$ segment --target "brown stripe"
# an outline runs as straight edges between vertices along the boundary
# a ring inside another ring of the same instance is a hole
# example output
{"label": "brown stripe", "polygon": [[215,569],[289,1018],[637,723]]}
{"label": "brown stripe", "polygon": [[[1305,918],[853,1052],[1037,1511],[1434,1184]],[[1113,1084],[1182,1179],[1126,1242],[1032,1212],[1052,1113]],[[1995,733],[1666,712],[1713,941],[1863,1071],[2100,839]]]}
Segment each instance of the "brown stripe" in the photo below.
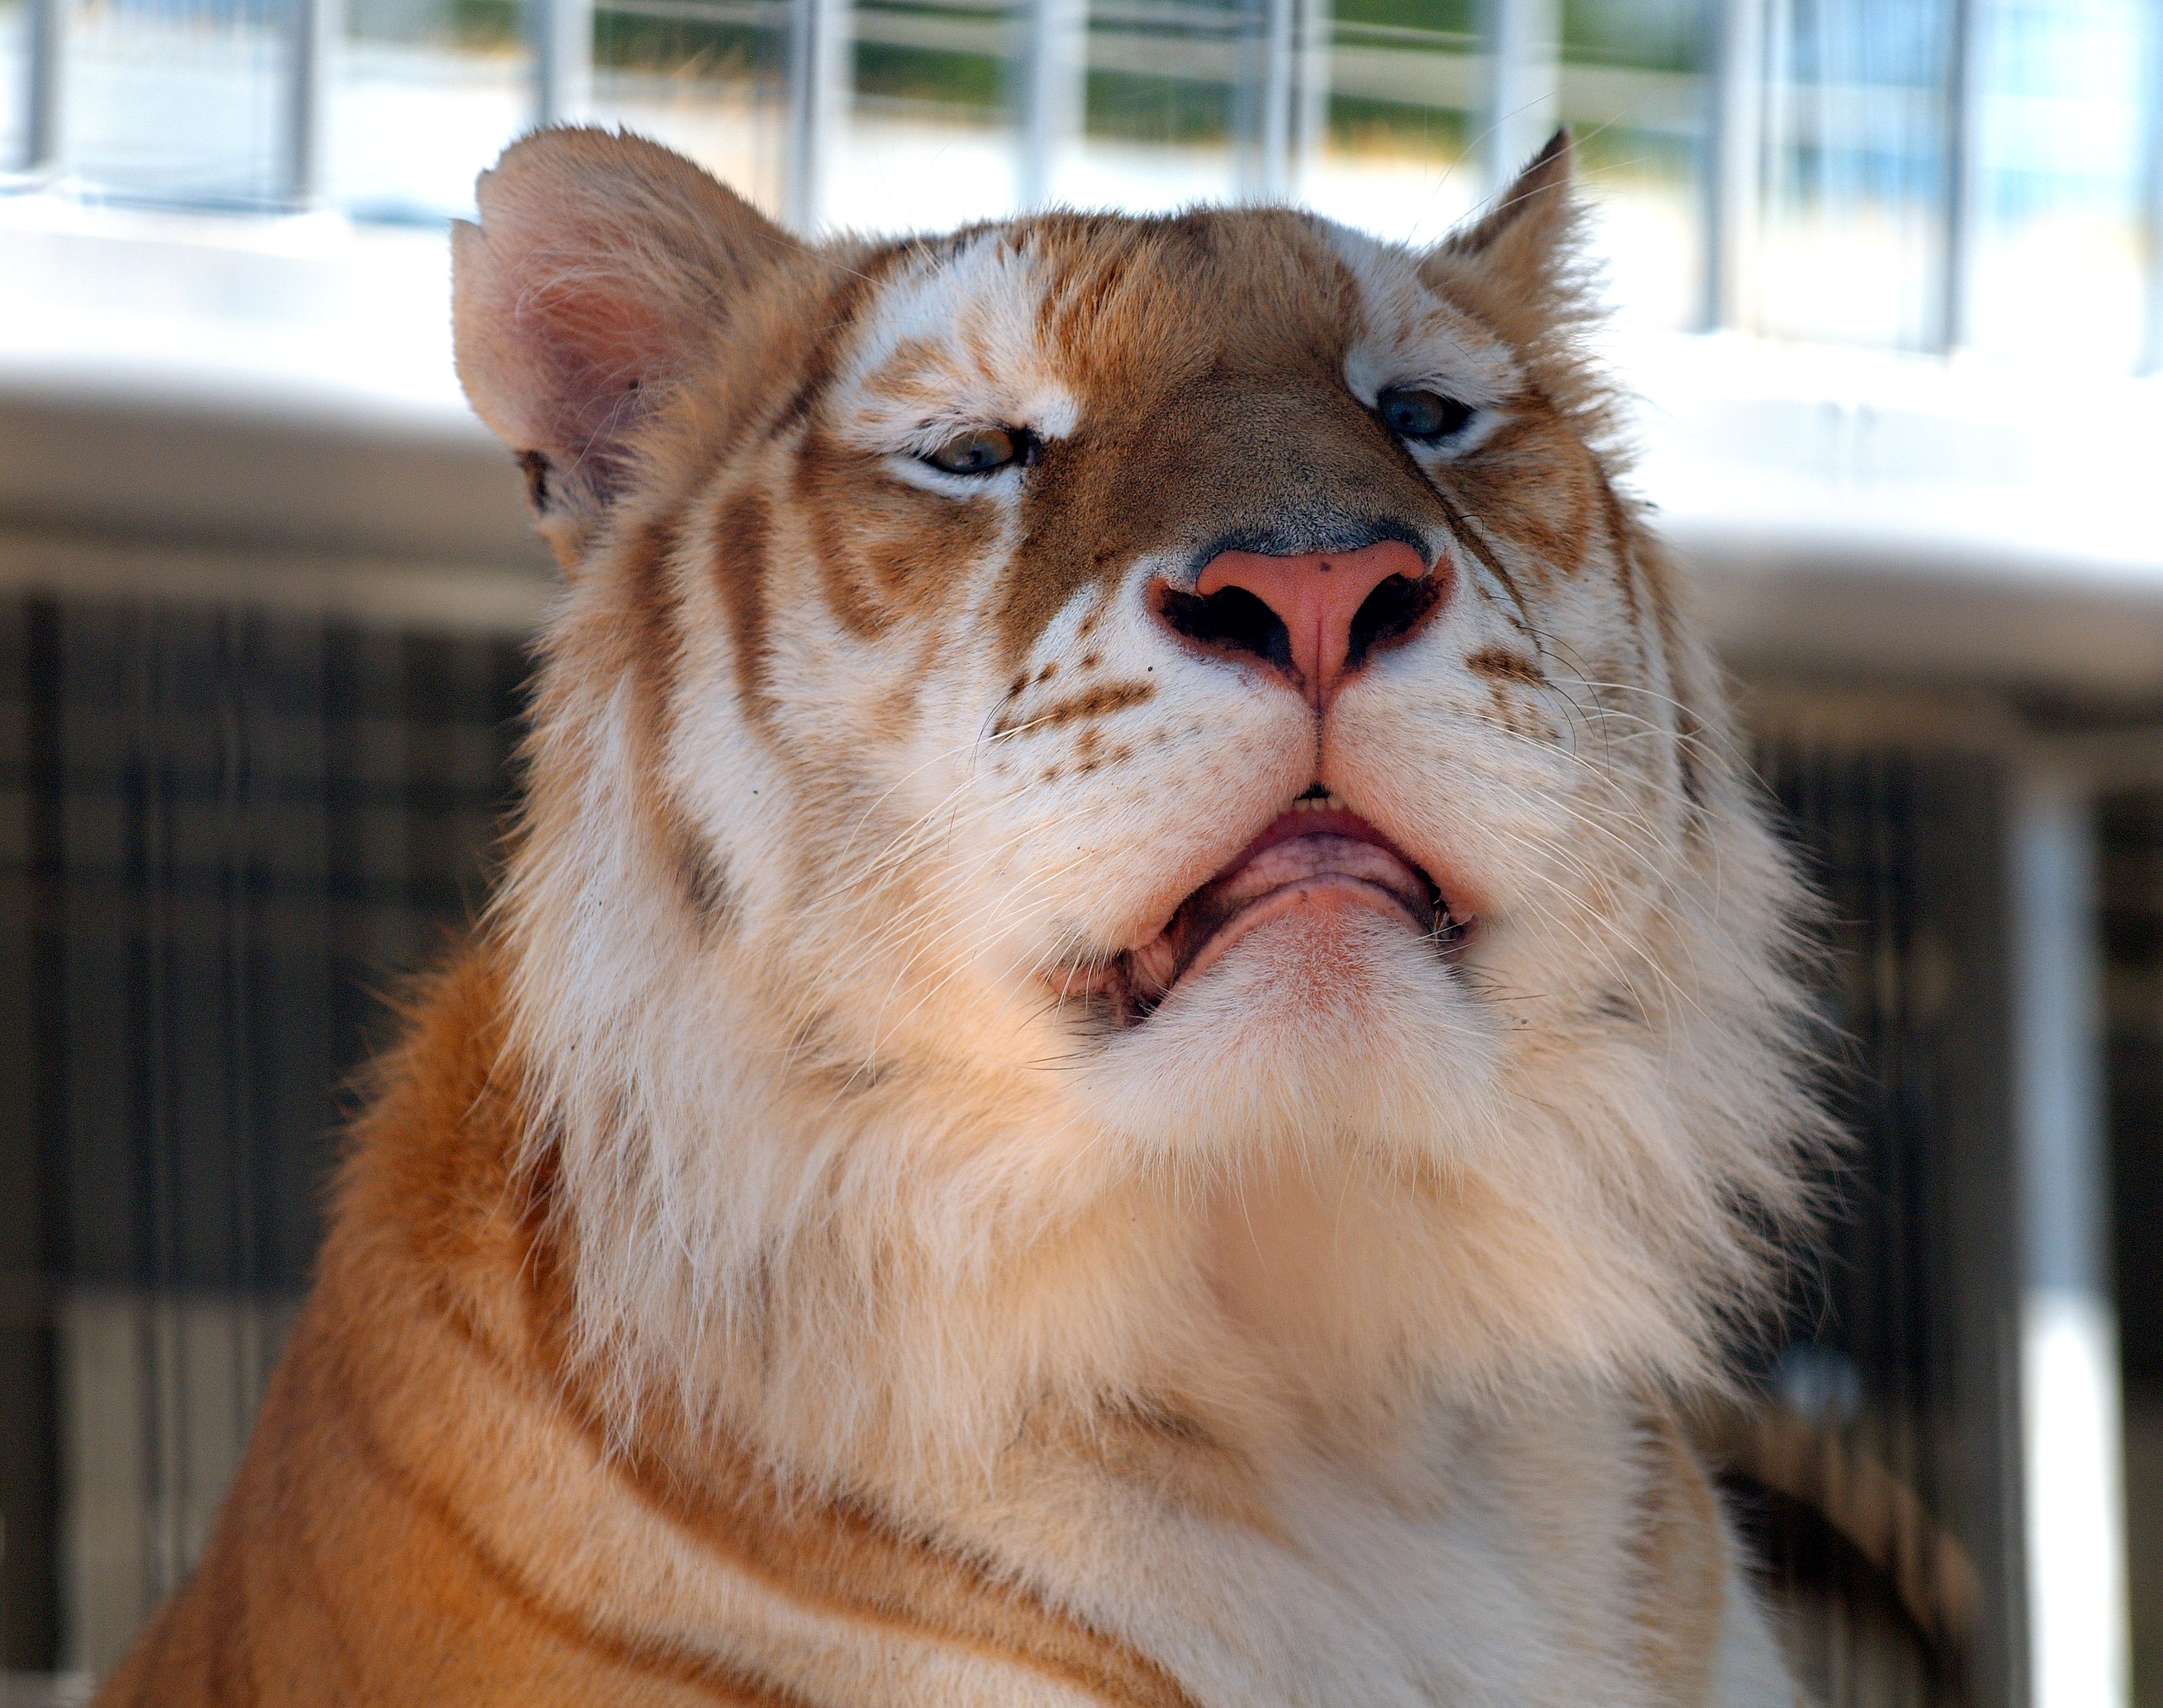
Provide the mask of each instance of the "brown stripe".
{"label": "brown stripe", "polygon": [[908,1537],[853,1503],[791,1500],[748,1453],[717,1442],[701,1456],[700,1484],[693,1485],[658,1454],[635,1450],[620,1455],[615,1466],[628,1485],[654,1512],[691,1532],[739,1569],[809,1607],[893,1628],[1037,1671],[1131,1708],[1194,1708],[1171,1677],[1118,1640],[1049,1610],[1017,1588],[995,1582],[980,1568],[929,1541]]}
{"label": "brown stripe", "polygon": [[726,871],[687,815],[669,782],[666,766],[676,717],[675,703],[686,650],[682,601],[672,579],[684,532],[681,507],[637,526],[617,554],[629,621],[629,640],[624,663],[631,682],[635,708],[630,734],[633,775],[641,786],[638,795],[663,858],[673,869],[683,900],[704,929],[711,930],[727,920],[730,894]]}
{"label": "brown stripe", "polygon": [[612,1631],[554,1603],[526,1580],[473,1531],[448,1499],[402,1466],[368,1425],[362,1408],[353,1399],[351,1376],[332,1358],[320,1358],[313,1373],[328,1390],[320,1399],[324,1412],[341,1418],[354,1455],[366,1472],[444,1537],[509,1608],[560,1644],[590,1654],[608,1665],[673,1683],[737,1708],[814,1708],[804,1698],[771,1682],[748,1675],[740,1669],[669,1644],[643,1641]]}
{"label": "brown stripe", "polygon": [[681,509],[672,509],[662,516],[640,522],[613,554],[626,604],[631,643],[624,659],[646,711],[634,740],[650,738],[652,747],[666,747],[676,684],[682,667],[683,645],[677,600],[669,582],[670,563],[680,541],[682,517]]}
{"label": "brown stripe", "polygon": [[827,300],[829,319],[820,329],[804,361],[804,377],[769,427],[768,438],[776,439],[803,424],[809,416],[821,393],[831,382],[841,342],[854,326],[865,302],[905,258],[921,252],[921,246],[905,240],[853,258],[843,269],[842,282]]}
{"label": "brown stripe", "polygon": [[1537,638],[1531,612],[1517,579],[1501,563],[1473,522],[1469,514],[1437,478],[1430,481],[1454,540],[1470,552],[1504,589],[1518,610],[1524,632]]}
{"label": "brown stripe", "polygon": [[355,1689],[365,1674],[344,1627],[351,1602],[341,1602],[335,1592],[315,1533],[306,1526],[297,1526],[288,1548],[281,1549],[274,1569],[286,1569],[294,1591],[313,1608],[315,1627],[335,1656],[336,1669],[332,1676],[348,1682],[348,1689]]}
{"label": "brown stripe", "polygon": [[1639,639],[1641,652],[1644,645],[1637,585],[1636,553],[1621,501],[1605,469],[1594,460],[1611,555],[1615,558],[1616,578],[1624,601],[1626,622]]}
{"label": "brown stripe", "polygon": [[718,503],[714,519],[715,559],[712,577],[729,619],[734,672],[739,699],[748,718],[761,722],[770,706],[765,688],[767,628],[767,594],[772,526],[771,507],[762,492],[747,487],[724,497]]}
{"label": "brown stripe", "polygon": [[990,734],[994,740],[1016,732],[1033,732],[1057,728],[1076,721],[1095,720],[1145,703],[1155,696],[1156,688],[1147,682],[1101,684],[1038,710],[1022,715],[1003,710],[992,725]]}
{"label": "brown stripe", "polygon": [[1637,1554],[1639,1571],[1637,1659],[1661,1708],[1693,1708],[1711,1700],[1722,1640],[1727,1590],[1724,1531],[1711,1482],[1675,1421],[1663,1410],[1646,1416],[1637,1433],[1646,1477],[1637,1505]]}
{"label": "brown stripe", "polygon": [[1538,687],[1545,687],[1545,677],[1534,662],[1499,648],[1485,648],[1471,655],[1466,661],[1468,667],[1477,672],[1493,677],[1519,682]]}
{"label": "brown stripe", "polygon": [[814,548],[829,607],[846,633],[858,640],[880,638],[891,628],[891,618],[874,602],[864,585],[867,577],[853,538],[842,526],[842,517],[853,508],[820,488],[828,483],[826,469],[808,438],[795,455],[793,485],[795,511],[814,534]]}
{"label": "brown stripe", "polygon": [[608,1433],[600,1409],[564,1353],[560,1335],[569,1319],[569,1287],[555,1238],[551,1171],[536,1168],[521,1220],[532,1243],[518,1265],[536,1330],[557,1373],[546,1387],[537,1383],[540,1372],[509,1357],[450,1300],[440,1302],[447,1321],[498,1375],[581,1433],[590,1450],[650,1510],[691,1533],[737,1569],[809,1608],[967,1649],[1060,1679],[1129,1708],[1194,1708],[1171,1675],[1118,1639],[1059,1612],[952,1550],[897,1529],[863,1505],[786,1491],[752,1455],[714,1431],[694,1434],[678,1427],[662,1440],[649,1412],[638,1439],[627,1443]]}
{"label": "brown stripe", "polygon": [[718,853],[706,845],[684,820],[685,843],[679,851],[677,866],[678,880],[685,900],[703,927],[711,932],[728,925],[734,915],[736,899],[726,866]]}

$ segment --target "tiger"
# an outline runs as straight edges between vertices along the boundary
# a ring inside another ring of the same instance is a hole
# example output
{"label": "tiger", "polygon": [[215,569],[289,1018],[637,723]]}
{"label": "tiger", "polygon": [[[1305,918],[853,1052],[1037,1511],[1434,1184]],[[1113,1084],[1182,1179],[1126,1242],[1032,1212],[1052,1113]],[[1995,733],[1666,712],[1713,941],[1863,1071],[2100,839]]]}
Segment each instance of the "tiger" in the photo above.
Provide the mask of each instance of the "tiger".
{"label": "tiger", "polygon": [[316,1276],[205,1553],[97,1699],[101,1704],[759,1705],[759,1708],[1757,1707],[1799,1700],[1779,1636],[1688,1423],[1773,1303],[1828,1138],[1812,1087],[1803,886],[1750,781],[1717,666],[1631,477],[1628,414],[1595,351],[1601,291],[1566,134],[1439,244],[1414,248],[1289,206],[1227,204],[1152,216],[1050,209],[929,237],[796,237],[686,159],[629,133],[572,126],[515,141],[452,232],[455,365],[474,411],[515,456],[562,578],[537,644],[518,805],[488,906],[414,995],[347,1138]]}

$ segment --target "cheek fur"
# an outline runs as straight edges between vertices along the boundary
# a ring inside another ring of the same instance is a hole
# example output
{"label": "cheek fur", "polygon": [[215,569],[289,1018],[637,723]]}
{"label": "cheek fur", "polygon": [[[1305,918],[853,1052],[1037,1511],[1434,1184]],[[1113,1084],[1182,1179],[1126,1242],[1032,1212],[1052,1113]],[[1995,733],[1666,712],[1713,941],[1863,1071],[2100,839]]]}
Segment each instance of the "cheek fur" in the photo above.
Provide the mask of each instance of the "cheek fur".
{"label": "cheek fur", "polygon": [[[1332,1401],[1550,1363],[1655,1380],[1700,1370],[1719,1313],[1748,1292],[1756,1259],[1735,1204],[1781,1205],[1805,1107],[1792,1069],[1795,1009],[1775,945],[1791,879],[1713,752],[1712,830],[1686,828],[1657,608],[1584,549],[1602,512],[1562,463],[1593,467],[1560,408],[1433,476],[1468,540],[1449,612],[1348,688],[1322,733],[1298,695],[1171,641],[1118,577],[1118,507],[1062,514],[1074,562],[1017,615],[1014,506],[951,501],[879,476],[874,448],[812,413],[689,500],[710,518],[704,555],[683,548],[683,624],[664,763],[690,831],[666,847],[628,783],[644,737],[607,674],[624,648],[602,589],[636,567],[602,555],[558,627],[536,748],[546,765],[503,912],[520,966],[511,1025],[579,1216],[580,1342],[790,1457],[840,1470],[993,1464],[1045,1395],[1134,1397],[1166,1363],[1243,1397],[1257,1380],[1225,1325],[1229,1278],[1193,1209],[1271,1190],[1336,1294],[1288,1362],[1328,1375]],[[1353,277],[1295,294],[1331,314],[1264,325],[1274,299],[1248,278],[1235,347],[1205,289],[1242,243],[1299,275],[1291,215],[1198,215],[1176,228],[1053,221],[1077,286],[1054,314],[1017,285],[1027,243],[1002,236],[910,252],[891,302],[869,272],[859,343],[840,353],[831,392],[949,324],[1035,350],[1079,411],[1152,396],[1172,366],[1250,375],[1273,359],[1337,373],[1352,320],[1386,311]],[[1477,899],[1483,926],[1459,963],[1381,913],[1274,918],[1135,1025],[1077,1022],[1038,976],[1061,954],[1132,944],[1316,779],[1319,766],[1388,837]],[[967,314],[939,256],[964,258],[1000,312]],[[944,376],[1027,366],[967,352],[911,370]],[[1466,331],[1429,304],[1404,345]],[[1174,487],[1147,497],[1169,515],[1212,499]],[[1417,307],[1416,263],[1398,257],[1396,294]],[[1187,241],[1218,220],[1238,226],[1228,246]],[[925,403],[897,379],[886,397],[907,415]]]}

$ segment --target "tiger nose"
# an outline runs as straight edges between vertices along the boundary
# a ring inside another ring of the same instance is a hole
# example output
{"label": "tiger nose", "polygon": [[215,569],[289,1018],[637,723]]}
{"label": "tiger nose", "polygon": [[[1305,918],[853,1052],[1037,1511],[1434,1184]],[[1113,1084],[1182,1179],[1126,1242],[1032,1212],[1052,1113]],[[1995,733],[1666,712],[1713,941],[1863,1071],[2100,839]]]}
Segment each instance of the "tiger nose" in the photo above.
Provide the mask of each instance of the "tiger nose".
{"label": "tiger nose", "polygon": [[1245,551],[1222,552],[1206,563],[1190,596],[1164,590],[1158,606],[1166,622],[1185,639],[1210,650],[1250,654],[1269,664],[1318,710],[1326,710],[1343,684],[1375,649],[1405,639],[1442,601],[1447,576],[1439,568],[1431,574],[1421,553],[1403,541],[1386,541],[1353,550],[1275,556]]}

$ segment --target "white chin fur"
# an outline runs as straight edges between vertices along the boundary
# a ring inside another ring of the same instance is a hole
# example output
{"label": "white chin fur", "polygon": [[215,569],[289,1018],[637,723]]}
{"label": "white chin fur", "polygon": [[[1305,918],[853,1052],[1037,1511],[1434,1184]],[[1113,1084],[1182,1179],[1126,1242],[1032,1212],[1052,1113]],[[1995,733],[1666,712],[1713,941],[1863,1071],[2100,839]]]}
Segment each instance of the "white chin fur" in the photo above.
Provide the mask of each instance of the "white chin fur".
{"label": "white chin fur", "polygon": [[1082,1070],[1081,1093],[1104,1123],[1136,1145],[1151,1162],[1207,1169],[1297,1159],[1312,1147],[1355,1144],[1435,1163],[1460,1157],[1483,1129],[1494,1048],[1489,1023],[1430,944],[1402,921],[1363,909],[1352,914],[1293,915],[1256,927],[1196,981],[1175,992],[1147,1021],[1114,1036]]}

